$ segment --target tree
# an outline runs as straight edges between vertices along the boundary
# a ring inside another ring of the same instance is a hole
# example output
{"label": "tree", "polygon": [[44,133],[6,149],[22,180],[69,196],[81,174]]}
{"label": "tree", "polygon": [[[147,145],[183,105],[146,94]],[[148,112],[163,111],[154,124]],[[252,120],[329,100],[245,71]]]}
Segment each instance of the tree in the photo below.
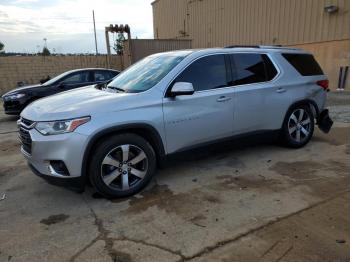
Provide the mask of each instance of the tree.
{"label": "tree", "polygon": [[123,33],[118,33],[117,38],[115,41],[113,48],[118,55],[122,55],[123,54],[124,44],[125,38]]}
{"label": "tree", "polygon": [[0,44],[0,53],[4,52],[4,45],[1,41]]}
{"label": "tree", "polygon": [[44,56],[50,56],[51,54],[48,48],[46,47],[44,47],[42,53],[40,53]]}

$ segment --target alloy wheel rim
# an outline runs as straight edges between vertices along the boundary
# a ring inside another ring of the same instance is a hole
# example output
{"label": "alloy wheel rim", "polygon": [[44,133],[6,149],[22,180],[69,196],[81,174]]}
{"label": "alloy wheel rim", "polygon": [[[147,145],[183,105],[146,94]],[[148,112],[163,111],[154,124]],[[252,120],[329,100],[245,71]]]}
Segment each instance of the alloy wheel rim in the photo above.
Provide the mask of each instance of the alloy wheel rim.
{"label": "alloy wheel rim", "polygon": [[311,119],[308,112],[306,110],[302,109],[298,109],[294,111],[293,112],[290,117],[288,123],[288,129],[290,137],[295,141],[299,143],[303,142],[309,137],[311,130]]}
{"label": "alloy wheel rim", "polygon": [[101,174],[102,180],[106,186],[114,190],[123,191],[129,190],[137,185],[140,181],[144,179],[148,169],[148,160],[146,155],[144,151],[140,148],[134,145],[129,144],[125,144],[114,148],[107,153],[101,164]]}

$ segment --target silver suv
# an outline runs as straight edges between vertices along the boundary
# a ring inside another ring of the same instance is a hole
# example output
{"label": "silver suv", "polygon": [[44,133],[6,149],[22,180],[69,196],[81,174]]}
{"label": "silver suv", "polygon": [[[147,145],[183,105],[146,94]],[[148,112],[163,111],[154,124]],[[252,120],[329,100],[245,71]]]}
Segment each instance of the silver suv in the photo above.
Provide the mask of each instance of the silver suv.
{"label": "silver suv", "polygon": [[281,141],[289,147],[298,148],[304,146],[312,138],[315,122],[325,133],[330,130],[332,123],[324,107],[328,88],[328,80],[312,55],[299,49],[255,46],[257,47],[233,47],[214,49],[176,51],[151,55],[130,67],[102,89],[95,86],[84,87],[39,100],[33,103],[22,112],[19,123],[22,146],[21,150],[27,159],[33,172],[55,184],[68,185],[82,190],[87,182],[91,183],[96,190],[107,197],[122,197],[134,194],[143,188],[150,180],[160,162],[168,155],[207,143],[230,138],[243,134],[279,130]]}

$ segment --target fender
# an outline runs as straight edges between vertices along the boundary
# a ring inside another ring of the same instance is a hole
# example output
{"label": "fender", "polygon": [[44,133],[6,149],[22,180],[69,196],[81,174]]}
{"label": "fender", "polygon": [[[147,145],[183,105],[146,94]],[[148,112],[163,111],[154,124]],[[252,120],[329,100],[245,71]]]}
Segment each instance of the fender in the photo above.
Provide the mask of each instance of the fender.
{"label": "fender", "polygon": [[288,109],[286,113],[292,109],[293,108],[299,105],[304,105],[309,104],[310,106],[310,104],[314,107],[315,111],[315,118],[317,119],[320,113],[318,106],[316,102],[310,99],[304,99],[293,103]]}
{"label": "fender", "polygon": [[320,113],[319,110],[318,106],[315,101],[314,101],[310,99],[305,99],[297,101],[290,105],[285,114],[285,117],[281,127],[282,129],[284,122],[285,124],[287,114],[291,109],[297,106],[302,105],[312,105],[314,107],[315,111],[315,118],[318,119]]}
{"label": "fender", "polygon": [[141,123],[139,124],[130,124],[120,125],[113,127],[108,128],[101,131],[97,133],[92,137],[88,143],[87,147],[85,149],[83,159],[81,172],[81,176],[84,177],[85,182],[87,182],[87,172],[89,160],[90,153],[94,144],[99,140],[108,135],[123,132],[132,132],[138,134],[142,136],[151,143],[154,148],[157,157],[157,161],[163,159],[165,155],[165,151],[163,142],[161,137],[156,129],[152,126],[148,124]]}

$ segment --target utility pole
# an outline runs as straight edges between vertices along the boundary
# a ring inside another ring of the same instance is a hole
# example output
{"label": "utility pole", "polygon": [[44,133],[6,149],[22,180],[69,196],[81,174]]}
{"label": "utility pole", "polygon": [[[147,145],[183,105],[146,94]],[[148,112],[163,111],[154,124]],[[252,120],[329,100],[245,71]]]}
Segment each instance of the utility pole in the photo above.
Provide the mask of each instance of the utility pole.
{"label": "utility pole", "polygon": [[108,31],[109,33],[109,27],[105,27],[105,37],[106,41],[107,55],[107,68],[110,68],[110,60],[111,52],[110,47],[109,36]]}
{"label": "utility pole", "polygon": [[94,29],[94,33],[95,43],[96,55],[98,55],[97,41],[96,32],[95,19],[94,10],[92,10],[93,16],[93,21]]}

